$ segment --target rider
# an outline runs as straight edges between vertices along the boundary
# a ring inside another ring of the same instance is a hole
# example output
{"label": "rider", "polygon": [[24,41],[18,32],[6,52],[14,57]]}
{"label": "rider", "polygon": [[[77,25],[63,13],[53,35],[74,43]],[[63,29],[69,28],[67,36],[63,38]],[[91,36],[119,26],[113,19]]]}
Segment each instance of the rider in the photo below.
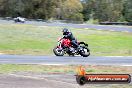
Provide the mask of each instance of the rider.
{"label": "rider", "polygon": [[74,46],[72,47],[78,48],[79,45],[78,45],[77,41],[73,35],[72,32],[71,32],[66,28],[64,28],[62,32],[63,32],[64,37],[62,37],[70,40],[72,45]]}

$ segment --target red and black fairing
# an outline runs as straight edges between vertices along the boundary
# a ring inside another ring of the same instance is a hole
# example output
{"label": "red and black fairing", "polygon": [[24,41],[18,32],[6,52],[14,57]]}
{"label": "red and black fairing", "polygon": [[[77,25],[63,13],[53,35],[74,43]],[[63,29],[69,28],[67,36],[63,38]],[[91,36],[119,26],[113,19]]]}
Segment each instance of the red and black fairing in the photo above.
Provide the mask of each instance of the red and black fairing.
{"label": "red and black fairing", "polygon": [[68,39],[63,39],[62,44],[62,46],[67,47],[71,47],[71,41]]}
{"label": "red and black fairing", "polygon": [[62,38],[58,40],[58,44],[59,43],[57,47],[60,48],[62,48],[67,47],[67,48],[72,46],[71,43],[72,42],[68,39],[64,39]]}

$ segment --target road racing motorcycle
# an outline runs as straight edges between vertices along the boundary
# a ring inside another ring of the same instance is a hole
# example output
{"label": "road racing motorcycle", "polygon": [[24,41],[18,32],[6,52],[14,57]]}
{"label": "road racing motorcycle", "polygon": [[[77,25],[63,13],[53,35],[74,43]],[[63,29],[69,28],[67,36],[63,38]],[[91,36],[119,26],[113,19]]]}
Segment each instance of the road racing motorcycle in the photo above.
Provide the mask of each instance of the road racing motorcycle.
{"label": "road racing motorcycle", "polygon": [[64,54],[68,54],[69,56],[80,55],[84,57],[88,57],[90,54],[90,50],[88,48],[88,44],[87,44],[83,42],[77,42],[79,46],[76,48],[72,45],[70,40],[68,39],[63,38],[59,38],[58,40],[58,44],[53,50],[54,54],[57,56],[64,56]]}

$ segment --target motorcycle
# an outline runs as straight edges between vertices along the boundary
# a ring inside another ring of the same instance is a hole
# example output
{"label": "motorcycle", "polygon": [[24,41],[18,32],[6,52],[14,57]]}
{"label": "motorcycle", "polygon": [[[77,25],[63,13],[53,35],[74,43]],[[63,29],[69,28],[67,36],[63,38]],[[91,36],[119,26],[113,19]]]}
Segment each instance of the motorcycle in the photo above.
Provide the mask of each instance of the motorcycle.
{"label": "motorcycle", "polygon": [[61,38],[59,39],[58,40],[58,44],[53,50],[53,51],[56,56],[64,56],[64,54],[68,54],[69,56],[80,55],[84,57],[88,57],[90,54],[90,50],[88,48],[88,44],[87,44],[83,42],[77,42],[79,46],[76,48],[72,45],[70,40],[69,39]]}
{"label": "motorcycle", "polygon": [[15,18],[14,19],[15,24],[16,23],[20,22],[21,23],[25,23],[25,18],[19,17]]}

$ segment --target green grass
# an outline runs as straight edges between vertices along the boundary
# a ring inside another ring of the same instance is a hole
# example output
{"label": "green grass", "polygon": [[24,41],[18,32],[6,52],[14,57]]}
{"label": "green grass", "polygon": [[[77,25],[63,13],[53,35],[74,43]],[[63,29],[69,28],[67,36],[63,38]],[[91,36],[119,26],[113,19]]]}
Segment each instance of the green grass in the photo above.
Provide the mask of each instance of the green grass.
{"label": "green grass", "polygon": [[60,68],[57,66],[52,67],[54,66],[48,66],[34,65],[21,65],[9,64],[7,65],[0,65],[0,73],[9,73],[22,72],[30,72],[43,73],[52,73],[57,72],[61,73],[66,72],[66,73],[70,71],[71,70],[65,69],[64,70],[61,66]]}
{"label": "green grass", "polygon": [[73,74],[73,71],[67,66],[66,65],[64,69],[62,65],[62,67],[58,66],[51,66],[45,65],[47,66],[43,65],[45,66],[41,65],[23,65],[9,64],[0,64],[0,73],[5,74],[19,72],[27,72],[42,73],[71,73],[72,72]]}
{"label": "green grass", "polygon": [[[57,39],[62,36],[61,27],[42,27],[29,25],[19,24],[14,24],[10,25],[0,25],[0,53],[11,54],[19,54],[38,55],[53,55],[52,51],[53,47],[57,44]],[[88,43],[91,51],[91,55],[96,56],[117,56],[115,55],[131,56],[132,54],[132,34],[130,33],[115,32],[105,31],[98,31],[94,29],[77,29],[71,28],[71,30],[75,36],[76,36],[79,41],[84,41]]]}
{"label": "green grass", "polygon": [[[64,65],[58,66],[42,65],[25,65],[9,64],[0,64],[0,73],[3,74],[17,73],[20,72],[39,73],[71,73],[76,74],[77,72],[78,65]],[[124,73],[124,72],[128,74],[131,74],[132,72],[131,67],[127,67],[113,66],[103,66],[99,65],[101,66],[89,65],[85,65],[84,68],[85,68],[87,73],[95,73],[93,74],[100,73],[116,73],[114,74],[120,73]]]}

